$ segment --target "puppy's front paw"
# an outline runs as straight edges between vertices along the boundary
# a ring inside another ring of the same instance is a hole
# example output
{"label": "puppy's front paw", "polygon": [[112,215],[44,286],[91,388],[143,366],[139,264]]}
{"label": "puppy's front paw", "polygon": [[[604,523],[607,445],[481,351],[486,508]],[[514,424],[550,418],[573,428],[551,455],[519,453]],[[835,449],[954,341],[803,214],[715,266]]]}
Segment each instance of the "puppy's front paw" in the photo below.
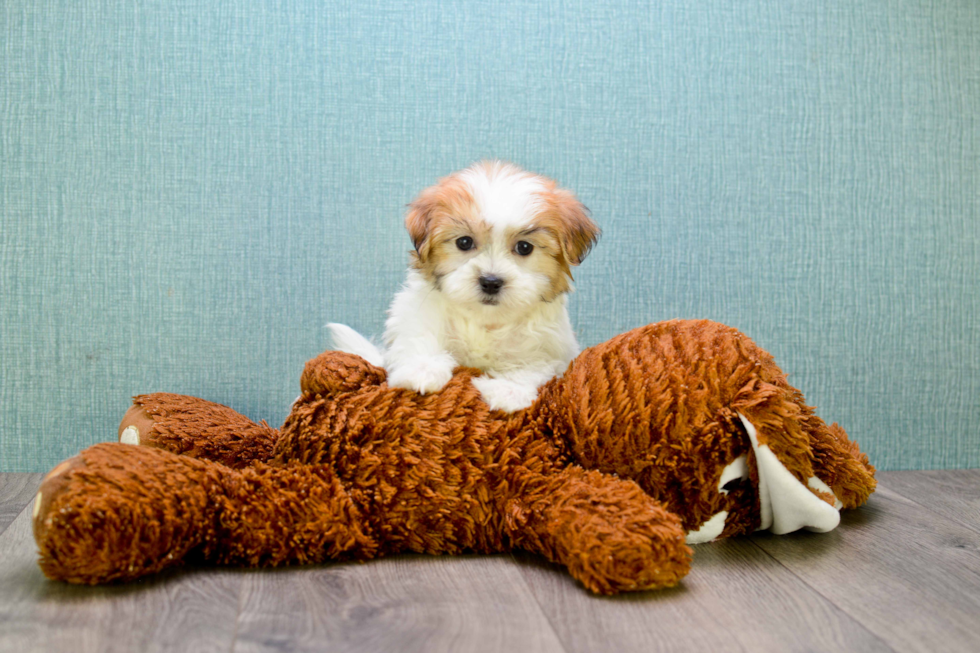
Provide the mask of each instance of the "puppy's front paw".
{"label": "puppy's front paw", "polygon": [[450,356],[441,356],[436,358],[415,359],[388,370],[388,386],[409,389],[424,394],[440,391],[450,380],[456,363]]}
{"label": "puppy's front paw", "polygon": [[497,409],[507,412],[514,412],[530,406],[535,400],[538,392],[536,386],[517,382],[506,378],[494,378],[483,376],[472,380],[473,384],[480,392],[484,400],[491,409]]}

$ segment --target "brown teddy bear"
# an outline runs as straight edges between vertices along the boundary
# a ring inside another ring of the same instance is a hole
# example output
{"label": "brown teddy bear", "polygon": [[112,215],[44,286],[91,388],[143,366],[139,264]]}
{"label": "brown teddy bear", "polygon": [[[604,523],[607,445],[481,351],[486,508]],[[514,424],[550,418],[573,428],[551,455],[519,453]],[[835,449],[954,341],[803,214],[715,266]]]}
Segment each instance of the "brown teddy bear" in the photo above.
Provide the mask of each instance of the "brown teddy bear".
{"label": "brown teddy bear", "polygon": [[840,508],[863,504],[875,487],[872,466],[841,428],[818,419],[768,355],[735,329],[707,321],[670,321],[636,329],[583,352],[562,376],[544,385],[532,407],[512,414],[489,410],[470,381],[479,371],[460,368],[442,392],[426,395],[387,387],[384,370],[348,353],[326,352],[307,364],[301,380],[302,392],[281,430],[253,422],[224,406],[176,394],[138,396],[120,426],[120,443],[94,445],[54,468],[43,481],[34,506],[34,530],[44,574],[77,584],[130,580],[191,560],[246,566],[314,563],[343,558],[365,559],[405,551],[433,553],[532,551],[562,565],[589,589],[602,594],[673,586],[690,568],[689,544],[768,528],[779,534],[802,528],[826,531],[837,526]]}

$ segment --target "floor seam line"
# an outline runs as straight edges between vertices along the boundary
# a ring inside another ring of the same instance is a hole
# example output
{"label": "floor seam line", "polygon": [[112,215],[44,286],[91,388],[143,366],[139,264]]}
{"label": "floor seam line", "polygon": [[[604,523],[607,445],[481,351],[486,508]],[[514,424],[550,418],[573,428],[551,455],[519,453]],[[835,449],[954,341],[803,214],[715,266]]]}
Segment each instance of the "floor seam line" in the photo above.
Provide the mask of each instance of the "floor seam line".
{"label": "floor seam line", "polygon": [[537,607],[539,612],[547,623],[551,631],[554,635],[564,653],[569,653],[569,649],[566,645],[565,639],[561,635],[555,627],[555,625],[539,601],[525,575],[520,563],[517,559],[513,551],[508,553],[509,557],[514,564],[521,580],[524,584],[528,594],[534,602]]}
{"label": "floor seam line", "polygon": [[241,624],[242,604],[245,584],[245,580],[241,576],[241,574],[236,574],[239,578],[238,596],[237,599],[236,614],[235,625],[232,638],[231,645],[229,649],[229,653],[234,653],[237,645],[237,640]]}
{"label": "floor seam line", "polygon": [[26,508],[31,507],[39,489],[41,483],[44,477],[39,474],[38,483],[38,488],[35,489],[33,495],[28,499],[26,504],[21,507],[10,522],[0,527],[0,535],[2,535],[16,520]]}
{"label": "floor seam line", "polygon": [[897,650],[888,643],[855,616],[839,605],[833,600],[808,582],[780,560],[765,549],[752,539],[750,539],[751,544],[759,549],[764,555],[773,560],[800,582],[831,605],[836,610],[867,633],[874,639],[879,642],[886,648],[897,653]]}
{"label": "floor seam line", "polygon": [[937,516],[945,520],[958,525],[980,535],[980,527],[963,522],[957,519],[944,514],[924,504],[912,497],[910,497],[891,486],[878,484],[879,486],[889,491],[894,493]]}

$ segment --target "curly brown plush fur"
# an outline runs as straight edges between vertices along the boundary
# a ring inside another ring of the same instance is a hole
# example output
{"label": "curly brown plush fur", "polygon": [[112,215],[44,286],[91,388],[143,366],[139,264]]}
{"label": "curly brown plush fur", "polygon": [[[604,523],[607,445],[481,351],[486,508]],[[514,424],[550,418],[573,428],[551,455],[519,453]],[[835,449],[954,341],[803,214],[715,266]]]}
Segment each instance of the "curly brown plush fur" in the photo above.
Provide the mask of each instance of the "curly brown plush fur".
{"label": "curly brown plush fur", "polygon": [[[564,376],[545,385],[533,407],[510,415],[489,410],[470,381],[479,372],[461,368],[441,392],[425,396],[387,386],[384,371],[353,355],[328,351],[307,364],[301,380],[302,393],[280,431],[251,421],[223,406],[184,396],[162,394],[139,396],[119,427],[144,446],[101,443],[54,468],[40,488],[34,523],[42,570],[48,577],[82,584],[134,579],[192,559],[251,566],[308,563],[350,557],[363,559],[404,551],[443,553],[529,550],[560,564],[592,591],[606,593],[672,586],[688,571],[691,553],[684,536],[721,513],[725,536],[752,531],[761,524],[759,474],[744,419],[755,427],[758,446],[770,449],[801,485],[816,476],[833,492],[810,488],[818,499],[854,508],[874,489],[873,468],[839,427],[824,425],[767,354],[736,330],[714,323],[673,321],[637,329],[580,354]],[[747,479],[720,492],[722,472],[743,454],[749,461]]]}

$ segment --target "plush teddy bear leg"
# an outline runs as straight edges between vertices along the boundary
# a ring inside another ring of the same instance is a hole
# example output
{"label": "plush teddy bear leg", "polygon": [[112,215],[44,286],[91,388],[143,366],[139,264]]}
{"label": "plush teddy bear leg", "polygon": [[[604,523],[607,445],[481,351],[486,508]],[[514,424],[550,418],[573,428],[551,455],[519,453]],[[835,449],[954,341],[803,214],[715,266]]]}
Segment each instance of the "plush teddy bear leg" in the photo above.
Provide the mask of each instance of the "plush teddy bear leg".
{"label": "plush teddy bear leg", "polygon": [[593,471],[587,471],[576,466],[564,469],[558,474],[527,485],[532,494],[517,501],[528,509],[523,519],[513,520],[509,533],[517,545],[567,567],[571,575],[593,592],[609,595],[620,591],[643,590],[673,586],[689,571],[691,551],[685,544],[685,535],[679,519],[632,482]]}
{"label": "plush teddy bear leg", "polygon": [[35,500],[33,526],[40,553],[39,565],[48,578],[87,584],[136,579],[182,563],[186,559],[233,565],[268,565],[315,562],[344,557],[372,557],[378,548],[361,520],[359,512],[331,469],[325,466],[275,468],[260,464],[242,471],[148,447],[102,444],[93,446],[53,469],[46,477]]}
{"label": "plush teddy bear leg", "polygon": [[280,432],[263,422],[257,424],[230,408],[198,398],[171,393],[156,393],[134,397],[134,404],[126,413],[119,426],[119,441],[126,444],[135,444],[162,449],[187,456],[218,462],[233,468],[243,468],[252,462],[269,460]]}

